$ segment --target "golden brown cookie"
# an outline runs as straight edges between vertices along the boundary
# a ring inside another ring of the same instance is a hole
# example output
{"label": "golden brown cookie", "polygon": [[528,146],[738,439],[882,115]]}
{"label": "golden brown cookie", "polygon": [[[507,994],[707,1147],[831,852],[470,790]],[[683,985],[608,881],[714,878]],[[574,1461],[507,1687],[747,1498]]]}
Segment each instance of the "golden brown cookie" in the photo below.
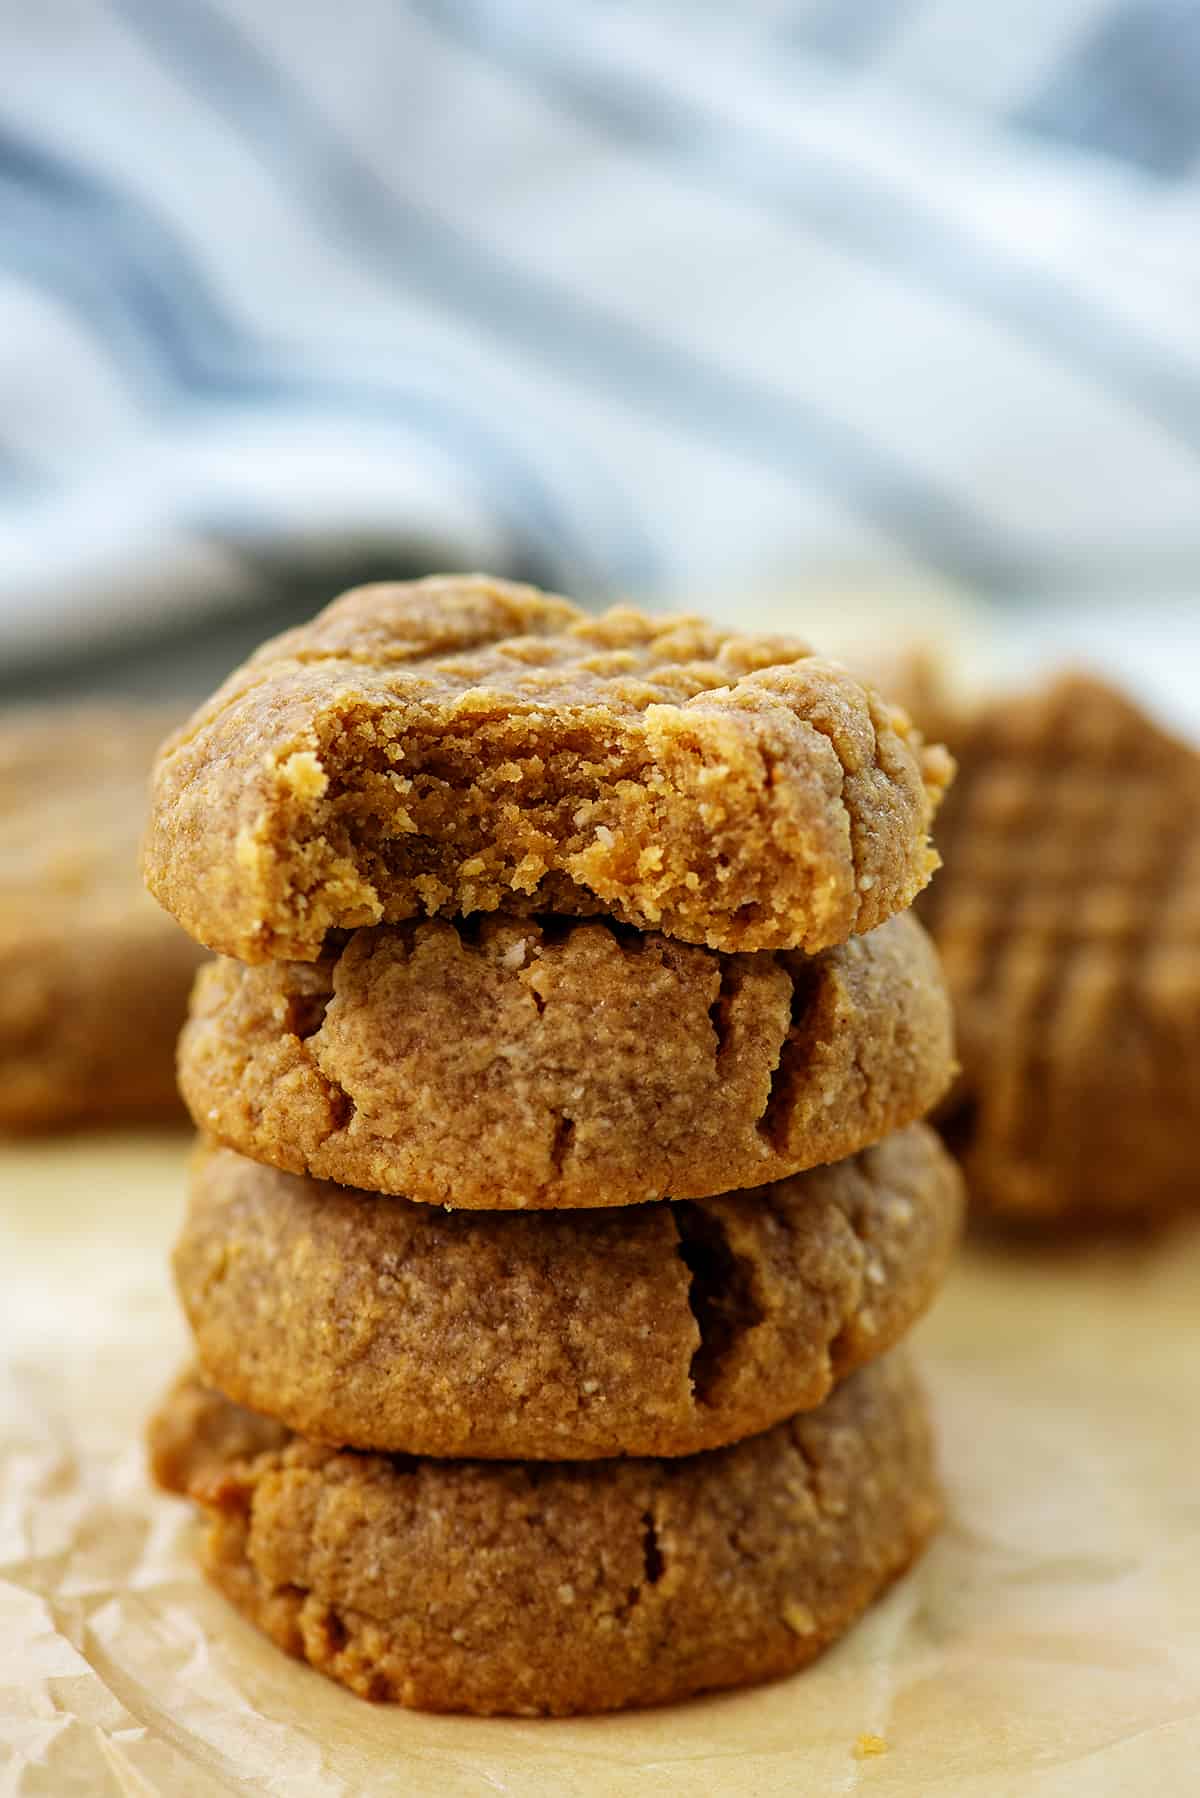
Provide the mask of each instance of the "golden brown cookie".
{"label": "golden brown cookie", "polygon": [[944,1093],[953,1073],[950,1005],[931,943],[913,917],[904,915],[815,957],[787,953],[729,956],[603,923],[492,917],[464,927],[444,920],[363,930],[317,964],[213,962],[200,976],[180,1048],[180,1087],[199,1127],[258,1161],[424,1202],[481,1209],[592,1207],[701,1196],[757,1184],[848,1155],[924,1114]]}
{"label": "golden brown cookie", "polygon": [[138,841],[145,821],[147,776],[154,753],[173,717],[134,707],[90,706],[13,713],[0,720],[0,1130],[178,1113],[173,1050],[200,952],[144,892],[138,868]]}
{"label": "golden brown cookie", "polygon": [[963,1157],[971,1198],[983,1211],[1032,1218],[1098,1215],[1141,1219],[1196,1203],[1196,1129],[1200,1114],[1200,756],[1162,732],[1124,696],[1090,677],[1068,676],[1027,694],[990,703],[963,727],[955,745],[962,769],[938,829],[945,865],[921,909],[941,951],[955,1005],[963,1077],[946,1125]]}
{"label": "golden brown cookie", "polygon": [[[733,1447],[682,1459],[533,1464],[393,1458],[318,1447],[297,1436],[280,1448],[277,1426],[266,1422],[261,1453],[246,1453],[253,1420],[214,1394],[208,1402],[188,1384],[168,1398],[150,1433],[157,1477],[196,1500],[210,1516],[204,1569],[235,1605],[284,1649],[364,1696],[431,1710],[557,1715],[651,1704],[788,1673],[817,1657],[916,1556],[938,1521],[939,1502],[925,1401],[900,1352],[852,1376],[825,1405]],[[228,1457],[218,1447],[225,1427],[233,1439]]]}
{"label": "golden brown cookie", "polygon": [[152,890],[190,932],[211,947],[246,961],[318,958],[328,932],[424,915],[506,910],[611,914],[632,925],[729,951],[827,947],[904,909],[935,867],[927,826],[951,771],[945,751],[925,749],[905,716],[796,639],[739,637],[692,618],[647,618],[625,607],[591,618],[563,600],[483,577],[446,577],[349,592],[310,623],[265,645],[196,714],[159,759],[145,867]]}
{"label": "golden brown cookie", "polygon": [[855,1158],[753,1191],[700,1201],[553,1215],[449,1212],[281,1174],[224,1149],[201,1150],[194,1163],[189,1208],[174,1258],[176,1280],[206,1379],[230,1397],[324,1443],[427,1455],[525,1459],[688,1454],[734,1441],[824,1401],[834,1381],[893,1346],[926,1307],[944,1278],[961,1219],[961,1177],[932,1130],[916,1124]]}

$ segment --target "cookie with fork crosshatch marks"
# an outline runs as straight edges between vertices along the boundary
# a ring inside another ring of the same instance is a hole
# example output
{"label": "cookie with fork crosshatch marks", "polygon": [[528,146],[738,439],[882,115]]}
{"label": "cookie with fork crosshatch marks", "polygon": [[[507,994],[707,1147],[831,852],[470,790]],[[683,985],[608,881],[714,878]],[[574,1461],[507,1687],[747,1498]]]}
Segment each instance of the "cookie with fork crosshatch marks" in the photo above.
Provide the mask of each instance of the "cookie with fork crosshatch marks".
{"label": "cookie with fork crosshatch marks", "polygon": [[926,747],[905,714],[796,638],[739,636],[692,617],[647,617],[625,606],[591,617],[564,600],[484,577],[444,577],[349,592],[308,624],[264,645],[192,718],[160,755],[144,865],[151,890],[200,942],[245,961],[317,959],[330,932],[421,916],[498,910],[611,915],[625,923],[722,950],[799,949],[814,953],[904,910],[937,866],[927,828],[953,767],[944,749]]}
{"label": "cookie with fork crosshatch marks", "polygon": [[962,1156],[971,1200],[980,1210],[1012,1218],[1152,1218],[1196,1203],[1200,1170],[1200,755],[1162,731],[1123,694],[1087,675],[1066,675],[1032,692],[992,701],[963,722],[953,738],[960,773],[937,830],[944,867],[919,909],[938,945],[955,1006],[962,1077],[946,1120],[948,1138]]}

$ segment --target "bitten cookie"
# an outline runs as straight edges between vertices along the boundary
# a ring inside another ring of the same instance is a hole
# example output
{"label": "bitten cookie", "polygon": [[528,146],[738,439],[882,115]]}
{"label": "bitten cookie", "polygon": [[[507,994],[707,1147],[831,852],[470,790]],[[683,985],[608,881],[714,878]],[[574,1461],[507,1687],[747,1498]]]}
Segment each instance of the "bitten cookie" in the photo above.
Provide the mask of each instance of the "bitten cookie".
{"label": "bitten cookie", "polygon": [[318,964],[213,962],[201,975],[180,1047],[180,1085],[198,1127],[257,1160],[417,1201],[480,1209],[611,1206],[669,1197],[692,1198],[759,1184],[853,1153],[924,1114],[944,1094],[953,1072],[950,1005],[935,953],[922,928],[906,914],[813,958],[795,954],[728,956],[602,923],[492,917],[468,926],[440,921],[363,930]]}
{"label": "bitten cookie", "polygon": [[625,607],[591,618],[563,600],[483,577],[447,577],[347,593],[312,622],[265,645],[200,710],[160,756],[145,866],[151,889],[197,939],[242,961],[318,958],[329,932],[428,914],[507,910],[611,914],[628,924],[723,950],[822,949],[905,908],[936,867],[927,828],[952,766],[943,749],[926,749],[904,715],[796,639],[739,637],[692,618],[647,618]]}
{"label": "bitten cookie", "polygon": [[962,770],[938,830],[945,866],[921,908],[939,947],[954,1001],[963,1074],[945,1127],[963,1158],[971,1200],[983,1210],[1014,1217],[1147,1217],[1196,1204],[1196,1127],[1200,1114],[1200,756],[1159,729],[1121,694],[1091,678],[1069,676],[1025,695],[994,701],[961,725],[954,742]]}
{"label": "bitten cookie", "polygon": [[147,777],[155,749],[173,719],[137,707],[89,706],[14,713],[0,721],[0,1129],[15,1130],[178,1113],[173,1052],[200,952],[145,894],[138,871],[138,841],[145,821]]}
{"label": "bitten cookie", "polygon": [[899,1341],[941,1287],[961,1218],[961,1177],[932,1130],[917,1124],[850,1160],[749,1192],[705,1200],[556,1215],[448,1212],[280,1174],[220,1148],[201,1151],[194,1163],[189,1210],[174,1257],[176,1280],[206,1379],[228,1396],[325,1443],[424,1455],[524,1459],[687,1454],[729,1443],[820,1403],[837,1380]]}
{"label": "bitten cookie", "polygon": [[682,1459],[537,1464],[401,1459],[320,1448],[264,1423],[261,1452],[248,1449],[255,1419],[184,1382],[151,1427],[152,1457],[159,1479],[196,1500],[210,1516],[204,1569],[235,1605],[284,1649],[367,1697],[430,1710],[559,1715],[657,1703],[788,1673],[817,1657],[914,1558],[938,1522],[939,1502],[925,1404],[907,1363],[899,1351],[848,1380],[825,1405],[731,1448]]}

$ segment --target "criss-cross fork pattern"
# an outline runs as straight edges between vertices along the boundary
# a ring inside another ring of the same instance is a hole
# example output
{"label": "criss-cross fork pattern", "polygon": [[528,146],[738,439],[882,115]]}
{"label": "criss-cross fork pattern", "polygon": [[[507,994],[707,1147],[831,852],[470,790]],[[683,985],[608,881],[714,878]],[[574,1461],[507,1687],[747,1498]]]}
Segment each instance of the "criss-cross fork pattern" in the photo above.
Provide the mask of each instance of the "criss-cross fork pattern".
{"label": "criss-cross fork pattern", "polygon": [[958,749],[960,770],[936,832],[944,866],[920,907],[938,942],[957,1008],[964,1075],[961,1132],[967,1158],[1003,1155],[1011,1202],[1043,1208],[1036,1192],[1074,1158],[1076,1177],[1105,1181],[1098,1145],[1147,1132],[1143,1099],[1157,1118],[1182,1115],[1200,1094],[1200,758],[1156,729],[1135,707],[1097,681],[1074,675],[1018,701],[993,705],[970,728]]}

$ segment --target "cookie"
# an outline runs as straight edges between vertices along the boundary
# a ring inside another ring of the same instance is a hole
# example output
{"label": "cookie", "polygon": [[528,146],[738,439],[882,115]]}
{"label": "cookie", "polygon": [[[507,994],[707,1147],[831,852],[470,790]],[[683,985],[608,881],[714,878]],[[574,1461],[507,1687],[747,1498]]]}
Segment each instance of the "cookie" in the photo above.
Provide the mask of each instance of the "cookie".
{"label": "cookie", "polygon": [[930,1128],[917,1124],[854,1158],[752,1191],[702,1201],[550,1215],[450,1212],[289,1176],[210,1146],[194,1162],[189,1208],[174,1258],[176,1281],[206,1379],[227,1395],[325,1443],[424,1455],[522,1459],[688,1454],[729,1443],[824,1401],[834,1381],[893,1346],[923,1311],[943,1281],[962,1217],[960,1176]]}
{"label": "cookie", "polygon": [[[682,1459],[534,1464],[394,1458],[319,1447],[295,1436],[280,1447],[277,1425],[266,1423],[261,1452],[247,1452],[248,1413],[188,1386],[168,1398],[151,1434],[155,1472],[209,1513],[204,1569],[235,1605],[282,1648],[364,1696],[429,1710],[562,1715],[657,1703],[784,1674],[813,1661],[917,1555],[938,1521],[939,1503],[925,1403],[907,1362],[897,1353],[852,1376],[824,1406],[732,1447]],[[228,1456],[219,1451],[225,1428],[233,1438]]]}
{"label": "cookie", "polygon": [[1196,1203],[1196,1123],[1200,1116],[1200,756],[1161,731],[1124,696],[1094,679],[1069,675],[1037,690],[988,704],[963,726],[955,742],[962,770],[938,828],[945,865],[921,909],[938,944],[955,1004],[962,1078],[947,1120],[947,1135],[963,1156],[971,1199],[983,1211],[1011,1217],[1147,1217]]}
{"label": "cookie", "polygon": [[145,821],[147,776],[156,747],[175,718],[138,708],[89,706],[10,714],[0,721],[0,1130],[178,1114],[173,1052],[200,952],[144,892],[138,869],[138,841]]}
{"label": "cookie", "polygon": [[793,953],[729,956],[599,921],[523,920],[501,914],[464,925],[441,920],[361,930],[317,964],[213,962],[202,972],[180,1046],[180,1086],[199,1128],[258,1160],[363,1188],[459,1208],[593,1207],[702,1196],[761,1183],[850,1154],[924,1114],[945,1091],[953,1072],[950,1005],[930,940],[909,914],[812,958]]}
{"label": "cookie", "polygon": [[625,607],[591,618],[563,600],[479,576],[360,588],[259,650],[178,733],[159,760],[144,868],[152,891],[207,946],[245,961],[319,958],[329,932],[420,916],[497,910],[612,915],[628,924],[727,951],[798,948],[815,953],[904,909],[936,867],[927,828],[952,766],[943,749],[926,749],[904,715],[796,639],[740,637],[691,618],[649,618]]}

